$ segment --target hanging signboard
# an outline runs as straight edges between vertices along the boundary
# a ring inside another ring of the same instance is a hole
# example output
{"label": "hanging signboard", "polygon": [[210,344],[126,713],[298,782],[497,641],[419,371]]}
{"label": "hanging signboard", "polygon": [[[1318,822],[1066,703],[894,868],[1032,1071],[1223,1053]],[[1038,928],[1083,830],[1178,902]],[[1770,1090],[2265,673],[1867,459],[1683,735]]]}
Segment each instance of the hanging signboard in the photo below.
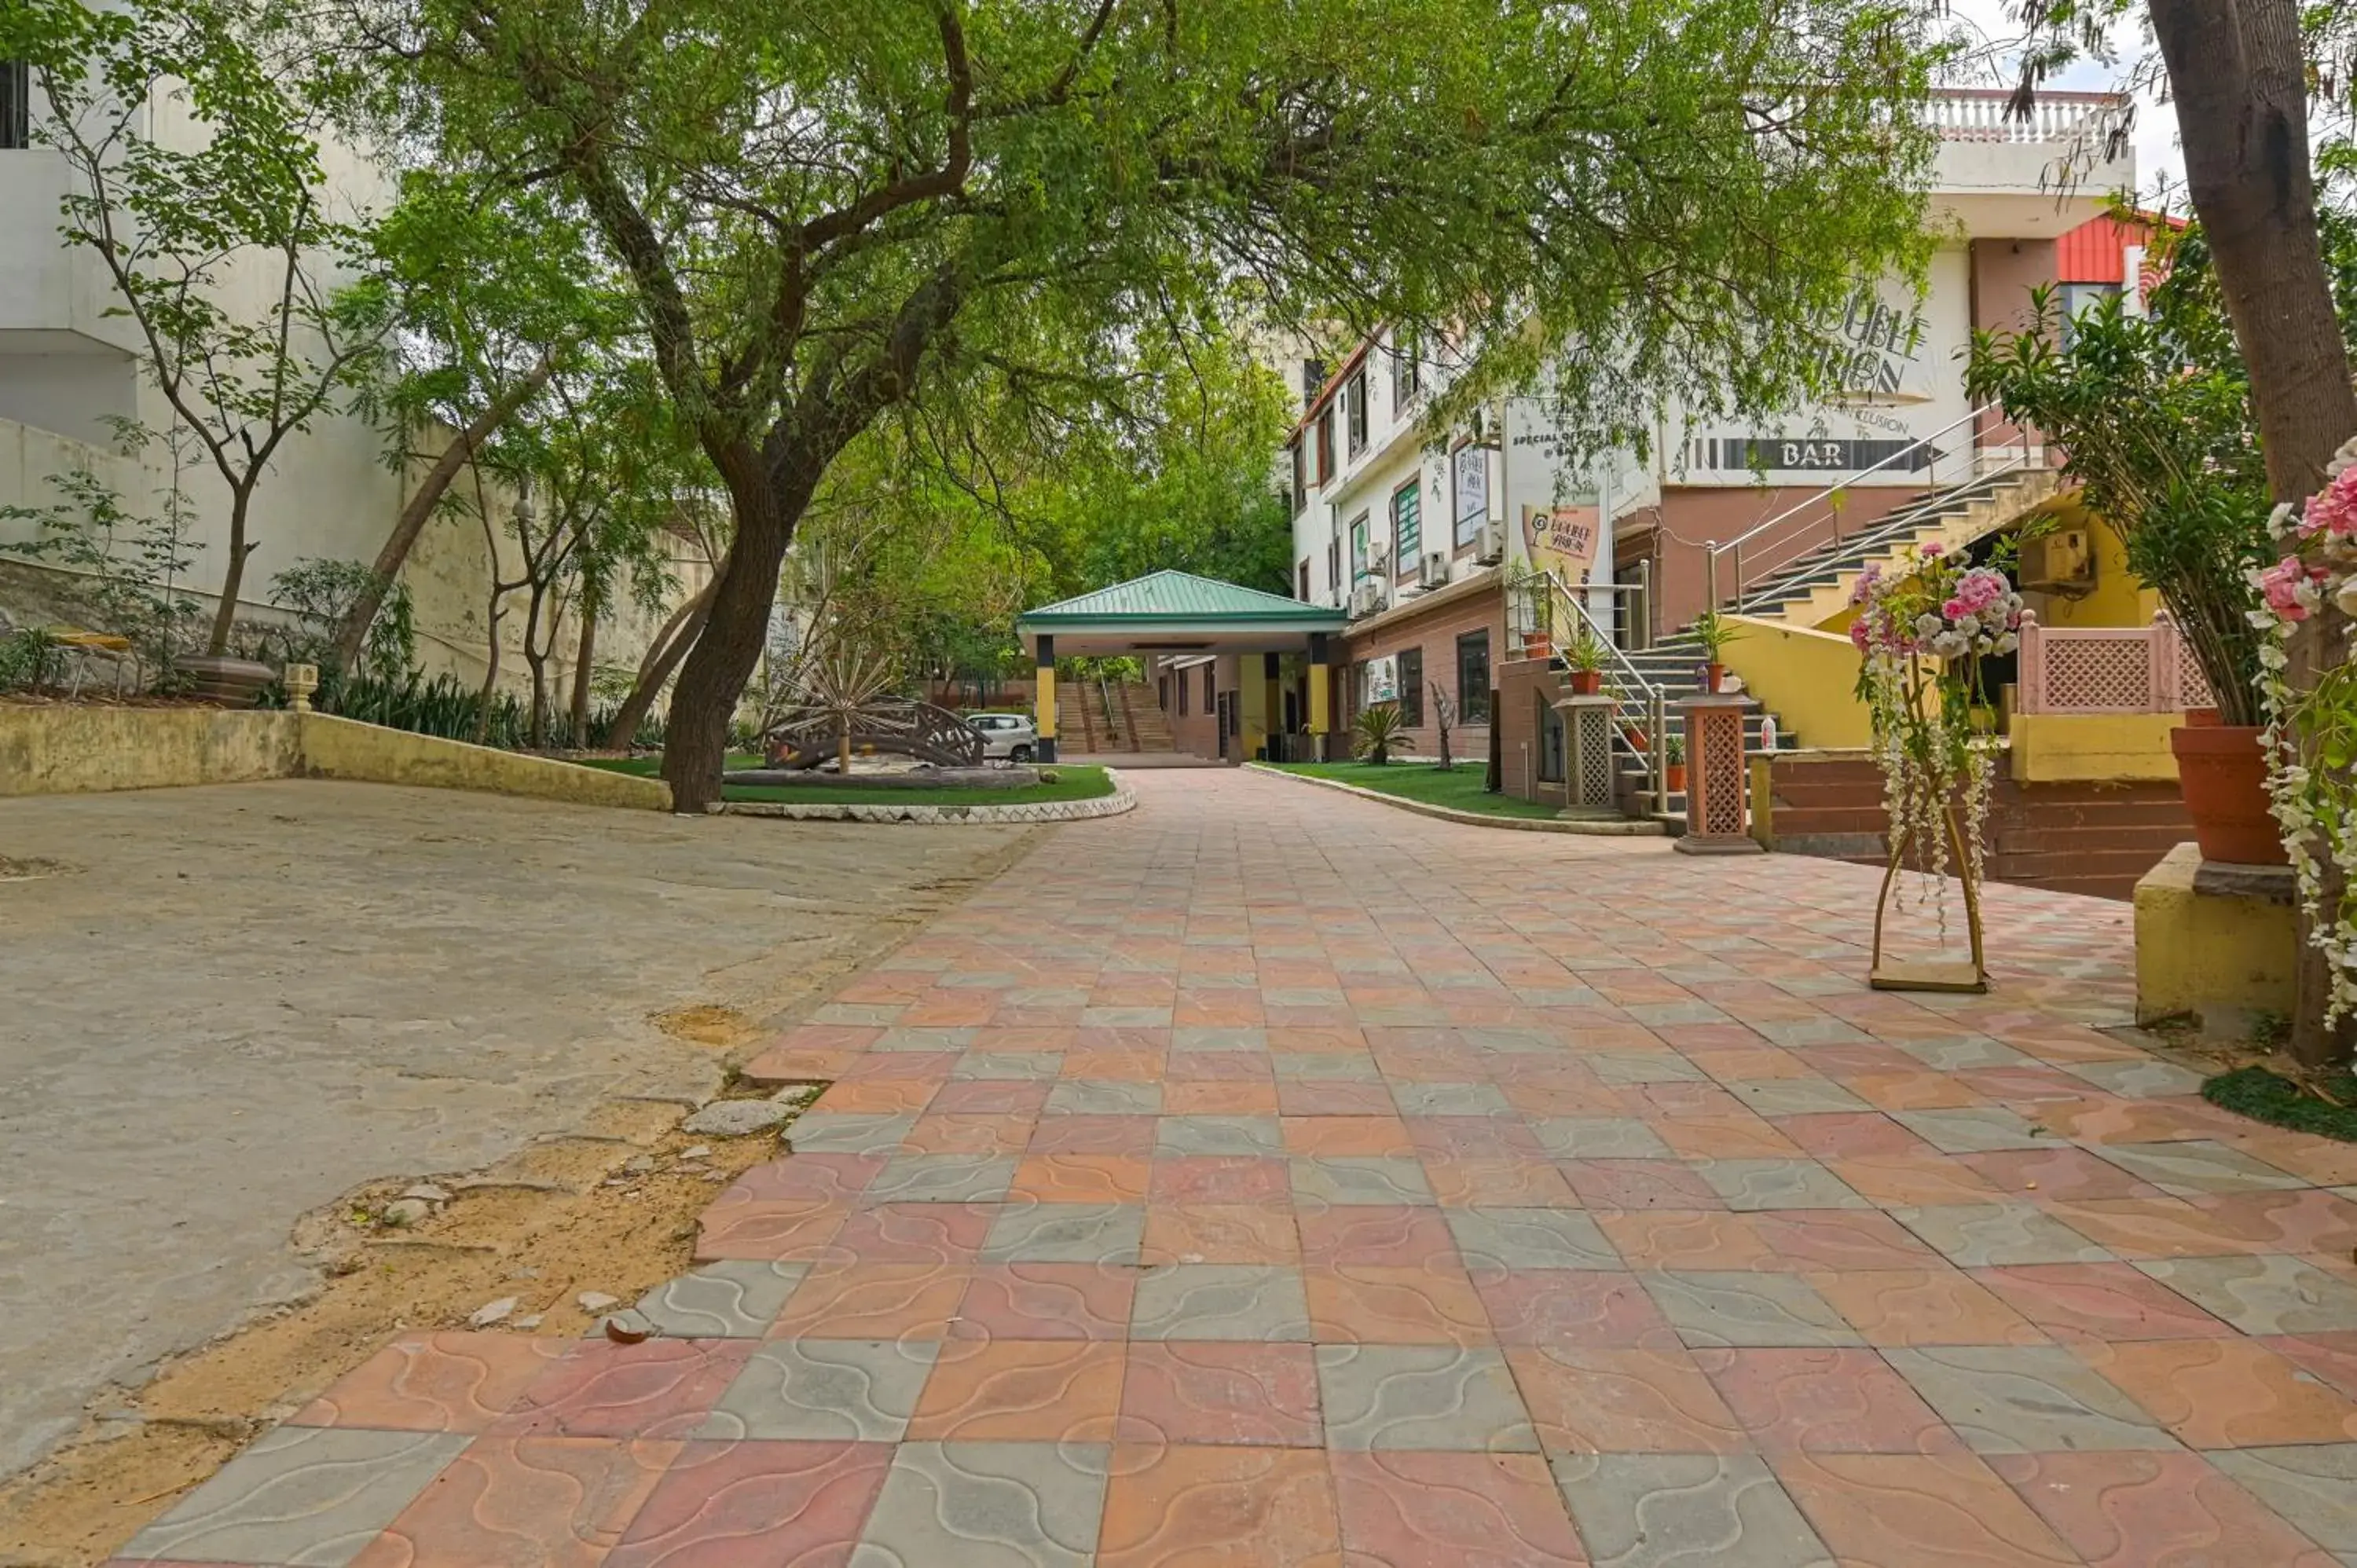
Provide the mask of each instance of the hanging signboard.
{"label": "hanging signboard", "polygon": [[1549,507],[1525,507],[1523,515],[1523,542],[1530,566],[1535,571],[1550,572],[1567,585],[1577,586],[1587,582],[1597,556],[1600,529],[1600,509],[1593,504]]}
{"label": "hanging signboard", "polygon": [[1461,446],[1454,455],[1455,479],[1454,541],[1458,547],[1472,542],[1490,512],[1490,463],[1492,448],[1480,446]]}
{"label": "hanging signboard", "polygon": [[1368,660],[1365,666],[1365,684],[1364,703],[1368,705],[1396,702],[1399,694],[1398,686],[1397,656],[1392,655]]}

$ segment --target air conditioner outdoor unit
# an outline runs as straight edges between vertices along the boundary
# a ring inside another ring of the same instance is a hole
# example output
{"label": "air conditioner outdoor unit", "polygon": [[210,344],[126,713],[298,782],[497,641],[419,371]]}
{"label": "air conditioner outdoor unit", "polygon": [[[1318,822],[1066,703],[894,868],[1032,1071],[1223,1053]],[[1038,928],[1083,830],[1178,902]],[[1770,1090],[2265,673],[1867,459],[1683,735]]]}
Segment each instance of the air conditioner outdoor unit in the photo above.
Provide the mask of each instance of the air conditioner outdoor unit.
{"label": "air conditioner outdoor unit", "polygon": [[2064,590],[2088,587],[2093,584],[2094,569],[2088,532],[2083,529],[2065,529],[2023,542],[2019,557],[2018,581],[2024,589]]}
{"label": "air conditioner outdoor unit", "polygon": [[1450,579],[1450,558],[1445,552],[1426,552],[1421,557],[1418,581],[1420,586],[1428,589],[1445,586]]}
{"label": "air conditioner outdoor unit", "polygon": [[1371,542],[1368,552],[1367,570],[1372,573],[1387,573],[1391,568],[1391,553],[1389,545],[1379,542]]}
{"label": "air conditioner outdoor unit", "polygon": [[1351,597],[1350,611],[1355,617],[1373,614],[1383,607],[1382,585],[1378,582],[1363,581],[1355,585]]}
{"label": "air conditioner outdoor unit", "polygon": [[1505,553],[1505,539],[1503,525],[1494,520],[1483,522],[1479,533],[1476,551],[1476,561],[1481,564],[1495,564],[1502,560]]}

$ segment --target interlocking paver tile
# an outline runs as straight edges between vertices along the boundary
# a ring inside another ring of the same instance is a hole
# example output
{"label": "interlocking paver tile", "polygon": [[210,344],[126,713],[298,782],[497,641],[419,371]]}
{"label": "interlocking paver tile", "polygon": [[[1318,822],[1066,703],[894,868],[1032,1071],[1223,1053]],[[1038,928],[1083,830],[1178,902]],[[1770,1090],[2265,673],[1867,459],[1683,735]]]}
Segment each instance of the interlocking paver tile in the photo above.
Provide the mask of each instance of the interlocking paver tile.
{"label": "interlocking paver tile", "polygon": [[1323,1432],[1314,1353],[1307,1344],[1267,1344],[1175,1340],[1132,1345],[1125,1366],[1121,1403],[1120,1442],[1136,1444],[1238,1444],[1287,1447],[1319,1447]]}
{"label": "interlocking paver tile", "polygon": [[2083,1352],[2090,1365],[2125,1391],[2187,1444],[2204,1449],[2357,1441],[2357,1404],[2258,1341],[2237,1337],[2158,1341],[2086,1347]]}
{"label": "interlocking paver tile", "polygon": [[1656,1303],[1689,1347],[1791,1347],[1861,1345],[1857,1331],[1804,1280],[1792,1274],[1713,1271],[1648,1272],[1641,1277]]}
{"label": "interlocking paver tile", "polygon": [[2017,1453],[2060,1449],[2153,1449],[2177,1446],[2151,1414],[2066,1348],[2057,1346],[1965,1346],[1886,1350],[1883,1356],[1975,1450],[1982,1453]]}
{"label": "interlocking paver tile", "polygon": [[339,1568],[360,1553],[471,1441],[464,1434],[287,1425],[267,1434],[132,1540],[123,1551],[125,1558],[307,1565]]}
{"label": "interlocking paver tile", "polygon": [[[2104,1568],[2357,1567],[2357,1151],[2236,1120],[2198,1100],[2191,1075],[2106,1032],[2133,1010],[2125,908],[2006,886],[1989,888],[1996,983],[1986,997],[1871,993],[1861,975],[1875,873],[1798,856],[1691,863],[1653,844],[1483,833],[1239,772],[1145,775],[1133,815],[1065,829],[768,1042],[760,1070],[831,1087],[786,1134],[791,1154],[730,1181],[700,1219],[694,1270],[645,1298],[661,1334],[638,1347],[502,1333],[408,1336],[352,1373],[188,1504],[270,1533],[237,1561],[391,1568],[718,1568],[737,1562],[891,1568],[1028,1563],[1318,1568],[1749,1568],[2102,1564]],[[275,1444],[431,1442],[350,1482],[266,1475]],[[230,1494],[317,1486],[292,1511]]]}
{"label": "interlocking paver tile", "polygon": [[1103,1511],[1107,1455],[1102,1446],[1014,1442],[912,1442],[900,1445],[857,1549],[849,1556],[850,1568],[920,1568],[953,1563],[963,1568],[1087,1568],[1093,1563]]}
{"label": "interlocking paver tile", "polygon": [[1978,1457],[1970,1454],[1916,1455],[1792,1452],[1774,1455],[1774,1469],[1837,1560],[1844,1564],[1956,1565],[1960,1568],[2031,1568],[2073,1564],[2077,1555]]}
{"label": "interlocking paver tile", "polygon": [[2282,1254],[2144,1261],[2136,1265],[2143,1273],[2246,1333],[2256,1335],[2311,1333],[2357,1329],[2357,1285],[2301,1259]]}
{"label": "interlocking paver tile", "polygon": [[478,1433],[486,1430],[535,1380],[571,1348],[565,1341],[488,1332],[436,1334],[398,1339],[340,1380],[291,1419],[295,1424],[434,1432]]}
{"label": "interlocking paver tile", "polygon": [[765,1343],[753,1353],[694,1434],[701,1439],[786,1439],[810,1441],[893,1442],[902,1437],[941,1348],[935,1341],[796,1338]]}
{"label": "interlocking paver tile", "polygon": [[1137,1262],[1146,1212],[1144,1204],[1076,1203],[1011,1203],[997,1213],[982,1248],[979,1261],[994,1264],[1017,1262],[1118,1264]]}
{"label": "interlocking paver tile", "polygon": [[1480,1452],[1536,1452],[1538,1440],[1504,1357],[1496,1349],[1434,1345],[1318,1345],[1315,1351],[1329,1445],[1338,1450],[1437,1449]]}
{"label": "interlocking paver tile", "polygon": [[2112,1254],[2081,1233],[2029,1204],[1990,1204],[1901,1208],[1891,1209],[1893,1216],[1953,1262],[1962,1267],[2108,1262]]}
{"label": "interlocking paver tile", "polygon": [[1322,1449],[1244,1445],[1144,1444],[1114,1447],[1096,1568],[1163,1568],[1190,1563],[1215,1563],[1223,1568],[1295,1568],[1340,1561],[1340,1537],[1327,1456]]}
{"label": "interlocking paver tile", "polygon": [[2336,1568],[2335,1561],[2201,1456],[2180,1453],[2088,1452],[1991,1456],[1988,1463],[2087,1563],[2110,1568],[2164,1563],[2267,1563],[2290,1568]]}
{"label": "interlocking paver tile", "polygon": [[551,1568],[597,1568],[681,1449],[679,1443],[645,1439],[480,1438],[451,1462],[385,1530],[353,1559],[353,1568],[441,1568],[445,1564],[531,1563]]}
{"label": "interlocking paver tile", "polygon": [[1609,1269],[1620,1266],[1620,1256],[1591,1217],[1577,1209],[1472,1206],[1446,1209],[1447,1225],[1467,1268],[1478,1274],[1533,1270]]}
{"label": "interlocking paver tile", "polygon": [[2347,1557],[2357,1553],[2357,1509],[2351,1507],[2351,1498],[2357,1493],[2357,1442],[2222,1450],[2204,1456],[2274,1511],[2325,1548]]}
{"label": "interlocking paver tile", "polygon": [[1574,1568],[1588,1561],[1551,1473],[1537,1455],[1383,1450],[1335,1453],[1331,1461],[1346,1562],[1364,1561],[1394,1568]]}
{"label": "interlocking paver tile", "polygon": [[813,1564],[845,1562],[873,1508],[893,1460],[893,1444],[842,1442],[742,1441],[687,1444],[624,1530],[623,1538],[599,1568],[677,1568],[681,1564],[725,1564],[746,1560]]}
{"label": "interlocking paver tile", "polygon": [[1794,1449],[1831,1452],[1935,1454],[1960,1451],[1964,1442],[1874,1350],[1850,1348],[1757,1348],[1695,1351],[1694,1358],[1755,1444],[1766,1453]]}
{"label": "interlocking paver tile", "polygon": [[1300,1269],[1282,1266],[1205,1263],[1158,1265],[1142,1271],[1135,1296],[1131,1332],[1133,1339],[1200,1339],[1305,1342],[1309,1338],[1308,1310]]}
{"label": "interlocking paver tile", "polygon": [[2307,1183],[2241,1151],[2208,1139],[2158,1143],[2107,1143],[2094,1145],[2095,1153],[2169,1193],[2179,1195],[2302,1187]]}
{"label": "interlocking paver tile", "polygon": [[1682,1453],[1558,1455],[1551,1465],[1595,1568],[1678,1568],[1706,1563],[1717,1568],[1832,1568],[1833,1558],[1768,1466],[1756,1455]]}
{"label": "interlocking paver tile", "polygon": [[1543,1448],[1549,1453],[1735,1453],[1748,1451],[1753,1444],[1693,1356],[1680,1347],[1657,1340],[1644,1346],[1600,1347],[1572,1341],[1510,1348],[1505,1352]]}

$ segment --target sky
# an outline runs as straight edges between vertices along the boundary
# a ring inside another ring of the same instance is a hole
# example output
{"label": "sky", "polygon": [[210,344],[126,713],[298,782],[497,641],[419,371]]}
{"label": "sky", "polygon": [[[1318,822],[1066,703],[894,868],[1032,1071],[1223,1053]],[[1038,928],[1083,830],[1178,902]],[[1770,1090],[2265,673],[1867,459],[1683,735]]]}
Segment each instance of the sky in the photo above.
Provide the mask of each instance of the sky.
{"label": "sky", "polygon": [[[2133,136],[2139,195],[2151,195],[2163,180],[2180,186],[2184,170],[2173,107],[2150,91],[2139,93]],[[1971,85],[2012,86],[2014,80],[2006,44],[2021,37],[2022,27],[2007,15],[2014,7],[2005,0],[1946,0],[1950,19],[1969,28],[1992,46],[1993,59],[1980,68],[1983,75]],[[2140,17],[2123,23],[2115,33],[2115,63],[2078,62],[2050,85],[2067,90],[2099,91],[2120,86],[2135,64],[2152,49]]]}

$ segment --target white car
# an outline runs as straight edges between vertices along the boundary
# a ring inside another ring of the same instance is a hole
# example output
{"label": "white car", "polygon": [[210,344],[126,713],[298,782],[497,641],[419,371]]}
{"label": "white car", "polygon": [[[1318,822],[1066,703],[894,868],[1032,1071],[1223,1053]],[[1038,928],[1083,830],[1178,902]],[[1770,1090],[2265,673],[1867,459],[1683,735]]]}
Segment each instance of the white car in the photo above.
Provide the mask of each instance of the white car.
{"label": "white car", "polygon": [[967,723],[983,736],[985,759],[1007,761],[1017,764],[1028,764],[1036,758],[1038,736],[1034,721],[1019,714],[983,713],[967,714]]}

